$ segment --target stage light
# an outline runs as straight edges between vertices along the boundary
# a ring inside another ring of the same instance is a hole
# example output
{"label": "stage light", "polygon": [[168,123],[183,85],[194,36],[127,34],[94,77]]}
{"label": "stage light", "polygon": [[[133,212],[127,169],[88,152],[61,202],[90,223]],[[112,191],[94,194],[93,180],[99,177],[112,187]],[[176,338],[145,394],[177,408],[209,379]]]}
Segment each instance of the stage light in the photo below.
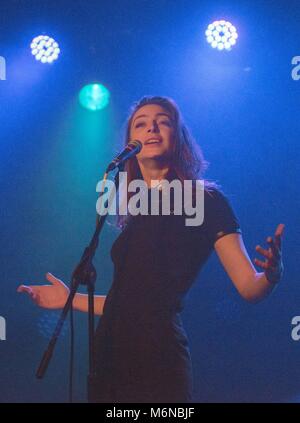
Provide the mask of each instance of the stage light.
{"label": "stage light", "polygon": [[107,106],[109,102],[110,94],[107,88],[100,84],[91,84],[84,86],[81,90],[79,94],[79,99],[81,106],[91,111],[95,111],[103,109]]}
{"label": "stage light", "polygon": [[34,38],[31,43],[31,51],[36,60],[40,61],[43,63],[51,63],[57,59],[60,53],[60,49],[58,44],[52,37],[46,36],[41,35]]}
{"label": "stage light", "polygon": [[236,41],[238,37],[237,31],[235,27],[229,22],[224,20],[215,21],[209,25],[205,33],[208,42],[212,47],[217,49],[221,51],[222,50],[231,50],[232,46],[236,44]]}

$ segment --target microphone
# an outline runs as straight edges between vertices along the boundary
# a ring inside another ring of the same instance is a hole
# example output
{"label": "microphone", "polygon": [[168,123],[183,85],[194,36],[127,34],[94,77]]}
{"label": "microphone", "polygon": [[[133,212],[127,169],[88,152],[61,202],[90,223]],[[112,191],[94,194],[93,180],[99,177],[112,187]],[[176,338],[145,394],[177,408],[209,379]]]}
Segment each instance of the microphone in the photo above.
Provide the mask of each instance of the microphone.
{"label": "microphone", "polygon": [[110,172],[121,164],[126,161],[133,156],[134,156],[140,152],[142,148],[142,143],[138,140],[134,140],[129,142],[126,146],[118,155],[108,166],[106,170],[106,173]]}

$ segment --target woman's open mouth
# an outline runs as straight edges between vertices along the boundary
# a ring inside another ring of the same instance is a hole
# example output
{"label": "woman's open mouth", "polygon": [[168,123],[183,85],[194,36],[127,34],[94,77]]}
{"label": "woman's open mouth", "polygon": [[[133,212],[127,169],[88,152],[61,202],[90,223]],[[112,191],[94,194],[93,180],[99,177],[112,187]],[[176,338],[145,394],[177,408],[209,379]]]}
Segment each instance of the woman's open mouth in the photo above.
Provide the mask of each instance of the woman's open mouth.
{"label": "woman's open mouth", "polygon": [[146,141],[145,144],[145,145],[149,146],[147,145],[154,145],[161,144],[162,142],[162,140],[156,139],[150,139]]}

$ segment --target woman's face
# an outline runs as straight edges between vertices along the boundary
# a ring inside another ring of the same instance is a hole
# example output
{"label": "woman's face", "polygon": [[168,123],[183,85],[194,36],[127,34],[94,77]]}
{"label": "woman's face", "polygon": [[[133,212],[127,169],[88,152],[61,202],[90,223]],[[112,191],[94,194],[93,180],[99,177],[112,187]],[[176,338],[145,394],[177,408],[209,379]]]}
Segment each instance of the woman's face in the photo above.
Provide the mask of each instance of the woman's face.
{"label": "woman's face", "polygon": [[138,140],[143,144],[143,148],[137,156],[138,160],[153,158],[171,157],[174,146],[174,135],[175,131],[174,127],[174,123],[170,114],[168,111],[159,105],[154,104],[150,104],[142,107],[136,111],[131,122],[130,135],[130,140]]}

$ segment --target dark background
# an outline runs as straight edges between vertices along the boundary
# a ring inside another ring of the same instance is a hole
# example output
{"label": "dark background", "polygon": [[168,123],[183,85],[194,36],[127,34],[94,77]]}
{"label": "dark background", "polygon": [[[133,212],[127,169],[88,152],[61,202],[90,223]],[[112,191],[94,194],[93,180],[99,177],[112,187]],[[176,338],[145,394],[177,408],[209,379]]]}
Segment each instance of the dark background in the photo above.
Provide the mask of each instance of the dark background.
{"label": "dark background", "polygon": [[[221,184],[239,218],[250,257],[255,258],[255,244],[262,244],[281,222],[285,223],[284,248],[285,273],[282,282],[268,299],[257,305],[247,304],[239,297],[216,256],[212,256],[190,292],[183,317],[190,342],[194,368],[195,402],[300,402],[300,343],[291,339],[291,319],[300,313],[299,248],[299,116],[300,82],[292,79],[292,58],[300,54],[300,1],[251,0],[247,1],[120,0],[106,1],[87,0],[67,1],[0,0],[0,56],[6,57],[7,81],[0,81],[0,262],[1,276],[0,315],[6,318],[8,340],[0,342],[0,402],[67,402],[69,338],[67,326],[61,337],[45,379],[37,382],[34,375],[59,313],[37,308],[26,296],[15,293],[20,283],[45,283],[45,274],[48,270],[68,283],[72,271],[92,233],[95,218],[96,184],[102,177],[105,167],[119,148],[125,120],[132,102],[147,94],[171,96],[178,103],[186,122],[210,163],[207,177]],[[76,342],[75,401],[85,402],[87,362],[87,324],[85,315],[76,312]],[[231,52],[216,52],[206,42],[204,33],[209,22],[222,18],[231,21],[237,28],[239,35],[238,43]],[[95,262],[98,270],[97,293],[106,294],[112,281],[110,248],[118,233],[112,226],[106,225]],[[82,85],[99,81],[111,91],[111,103],[105,111],[93,113],[82,110],[76,98]],[[31,39],[40,34],[49,34],[59,42],[62,52],[59,60],[50,67],[37,63],[30,54]]]}

